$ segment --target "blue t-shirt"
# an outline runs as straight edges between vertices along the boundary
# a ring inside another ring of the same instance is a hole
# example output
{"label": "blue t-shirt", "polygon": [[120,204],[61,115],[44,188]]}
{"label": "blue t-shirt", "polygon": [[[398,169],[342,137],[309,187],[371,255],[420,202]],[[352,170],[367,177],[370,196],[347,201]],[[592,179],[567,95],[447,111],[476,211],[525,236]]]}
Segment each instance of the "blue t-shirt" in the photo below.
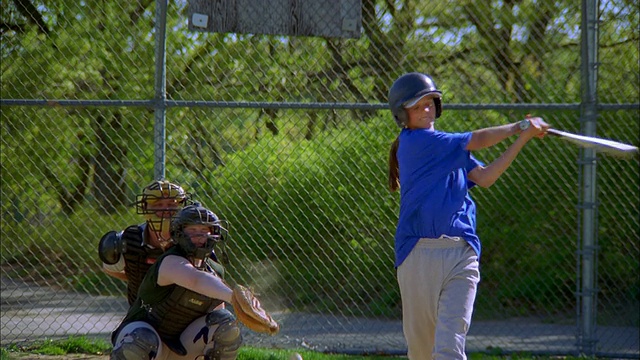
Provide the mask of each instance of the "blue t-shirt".
{"label": "blue t-shirt", "polygon": [[485,165],[476,159],[465,148],[471,139],[472,133],[448,133],[424,129],[403,129],[399,137],[399,144],[397,155],[399,166],[399,178],[401,194],[399,218],[395,238],[396,269],[405,260],[420,238],[438,238],[443,235],[463,238],[469,243],[479,256],[481,250],[480,241],[476,233],[476,213],[475,204],[467,190],[476,185],[467,178],[468,173],[478,166]]}

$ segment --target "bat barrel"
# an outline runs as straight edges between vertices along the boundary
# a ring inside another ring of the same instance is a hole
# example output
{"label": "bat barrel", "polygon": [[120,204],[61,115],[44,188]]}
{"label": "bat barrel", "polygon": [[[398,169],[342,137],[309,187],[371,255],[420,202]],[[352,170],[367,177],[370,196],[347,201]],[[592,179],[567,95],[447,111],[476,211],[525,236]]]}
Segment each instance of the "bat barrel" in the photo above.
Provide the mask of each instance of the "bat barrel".
{"label": "bat barrel", "polygon": [[631,157],[639,153],[638,147],[607,139],[587,136],[575,134],[551,128],[547,130],[547,134],[559,137],[565,140],[584,148],[593,148],[600,152],[606,153],[614,156],[623,157]]}

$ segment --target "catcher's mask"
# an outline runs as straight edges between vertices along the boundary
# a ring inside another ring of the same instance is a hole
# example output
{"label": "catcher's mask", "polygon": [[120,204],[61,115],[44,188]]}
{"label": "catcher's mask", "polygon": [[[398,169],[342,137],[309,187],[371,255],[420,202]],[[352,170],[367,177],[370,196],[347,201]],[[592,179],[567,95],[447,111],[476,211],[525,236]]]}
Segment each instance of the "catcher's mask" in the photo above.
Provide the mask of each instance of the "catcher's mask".
{"label": "catcher's mask", "polygon": [[154,232],[161,243],[166,243],[171,239],[167,239],[161,234],[169,230],[171,219],[179,209],[190,203],[190,197],[181,186],[167,181],[161,180],[151,183],[143,189],[141,194],[138,195],[135,203],[137,212],[145,217],[149,230]]}
{"label": "catcher's mask", "polygon": [[[228,233],[227,229],[221,225],[226,225],[226,221],[220,219],[211,211],[198,204],[193,204],[185,207],[176,214],[171,223],[170,231],[172,240],[182,249],[191,260],[194,266],[198,268],[202,268],[204,259],[212,254],[213,249],[216,244],[225,241]],[[191,225],[202,225],[206,226],[208,231],[205,233],[194,234],[190,229],[185,229]],[[197,236],[206,237],[206,241],[199,247],[191,240]]]}
{"label": "catcher's mask", "polygon": [[416,72],[401,75],[392,85],[389,91],[388,98],[389,105],[397,125],[402,128],[406,126],[408,121],[408,117],[405,109],[414,106],[419,100],[428,95],[436,94],[434,101],[436,108],[436,118],[440,117],[442,110],[441,91],[437,89],[436,85],[432,78],[428,75]]}

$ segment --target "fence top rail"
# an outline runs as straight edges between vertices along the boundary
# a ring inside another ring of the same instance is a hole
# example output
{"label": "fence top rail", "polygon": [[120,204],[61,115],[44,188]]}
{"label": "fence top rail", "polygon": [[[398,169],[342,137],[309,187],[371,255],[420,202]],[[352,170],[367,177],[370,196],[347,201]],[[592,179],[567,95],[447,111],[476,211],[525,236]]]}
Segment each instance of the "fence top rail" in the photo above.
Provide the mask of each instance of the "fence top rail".
{"label": "fence top rail", "polygon": [[[168,100],[164,101],[146,100],[84,100],[76,99],[72,100],[62,99],[0,99],[0,106],[32,106],[65,107],[135,107],[158,108],[185,107],[234,108],[304,109],[336,109],[359,110],[386,110],[389,106],[385,103],[351,103],[329,102],[263,102],[241,101],[208,101],[186,100]],[[485,104],[460,103],[456,104],[443,104],[444,109],[452,110],[568,110],[580,110],[581,103],[492,103]],[[640,110],[640,103],[609,103],[596,105],[598,110]]]}

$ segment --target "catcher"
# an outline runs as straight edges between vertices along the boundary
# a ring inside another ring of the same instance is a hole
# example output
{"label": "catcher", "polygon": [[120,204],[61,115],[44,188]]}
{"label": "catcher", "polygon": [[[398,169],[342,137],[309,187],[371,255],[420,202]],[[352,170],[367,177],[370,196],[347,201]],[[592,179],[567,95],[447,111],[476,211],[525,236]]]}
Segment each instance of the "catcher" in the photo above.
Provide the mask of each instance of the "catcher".
{"label": "catcher", "polygon": [[179,185],[166,181],[154,181],[143,189],[135,202],[137,213],[144,216],[145,222],[141,224],[132,225],[120,232],[112,231],[107,232],[100,240],[98,248],[99,256],[103,264],[103,271],[112,276],[127,282],[127,299],[130,306],[136,299],[138,288],[146,272],[159,256],[171,245],[169,230],[171,218],[178,210],[191,203],[189,194]]}
{"label": "catcher", "polygon": [[[216,244],[226,240],[227,231],[214,213],[198,204],[193,204],[181,209],[171,222],[170,233],[172,239],[176,244],[159,257],[149,270],[143,280],[137,297],[124,319],[112,335],[113,348],[110,359],[186,359],[225,360],[235,360],[242,342],[238,320],[251,330],[274,335],[279,331],[279,326],[262,307],[251,291],[239,285],[232,289],[223,281],[224,267],[211,258]],[[232,303],[237,318],[225,307],[225,303]]]}

